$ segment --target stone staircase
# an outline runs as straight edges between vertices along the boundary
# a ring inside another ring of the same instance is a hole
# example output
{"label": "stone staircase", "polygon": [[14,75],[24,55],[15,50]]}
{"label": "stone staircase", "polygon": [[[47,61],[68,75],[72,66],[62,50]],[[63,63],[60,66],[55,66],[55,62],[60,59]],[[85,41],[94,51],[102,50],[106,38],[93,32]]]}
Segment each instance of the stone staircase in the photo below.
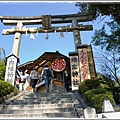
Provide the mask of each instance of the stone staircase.
{"label": "stone staircase", "polygon": [[0,111],[0,118],[83,118],[83,109],[80,103],[77,98],[76,94],[73,92],[64,92],[66,93],[60,92],[52,92],[48,94],[49,93],[34,93],[26,91],[27,92],[22,92],[22,94],[20,95],[15,99],[8,103],[4,104]]}

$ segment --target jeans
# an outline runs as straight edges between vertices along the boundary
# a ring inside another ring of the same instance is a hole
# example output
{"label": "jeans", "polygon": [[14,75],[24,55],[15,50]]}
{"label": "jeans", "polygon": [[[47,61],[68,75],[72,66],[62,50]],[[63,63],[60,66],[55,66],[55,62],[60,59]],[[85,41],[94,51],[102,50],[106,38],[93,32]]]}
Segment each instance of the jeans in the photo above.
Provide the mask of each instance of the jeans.
{"label": "jeans", "polygon": [[19,85],[17,84],[15,86],[19,91]]}
{"label": "jeans", "polygon": [[31,79],[31,85],[33,89],[33,92],[36,92],[35,86],[36,86],[38,79]]}
{"label": "jeans", "polygon": [[50,78],[46,77],[43,79],[45,80],[45,84],[47,92],[49,92],[49,90]]}

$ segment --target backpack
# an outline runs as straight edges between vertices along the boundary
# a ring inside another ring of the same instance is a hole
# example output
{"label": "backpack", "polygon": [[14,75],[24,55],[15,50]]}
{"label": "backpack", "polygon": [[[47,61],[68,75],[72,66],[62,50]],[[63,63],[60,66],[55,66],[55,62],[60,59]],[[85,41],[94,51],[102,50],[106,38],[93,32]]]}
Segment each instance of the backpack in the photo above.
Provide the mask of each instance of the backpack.
{"label": "backpack", "polygon": [[50,69],[44,69],[44,71],[43,76],[50,77],[52,77]]}

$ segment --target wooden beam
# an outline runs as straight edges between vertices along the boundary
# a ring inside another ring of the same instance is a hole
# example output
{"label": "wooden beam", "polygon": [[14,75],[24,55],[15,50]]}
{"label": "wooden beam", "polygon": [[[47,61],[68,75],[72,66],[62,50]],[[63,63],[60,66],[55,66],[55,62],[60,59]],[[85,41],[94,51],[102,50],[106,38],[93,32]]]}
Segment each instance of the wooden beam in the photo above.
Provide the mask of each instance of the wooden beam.
{"label": "wooden beam", "polygon": [[15,28],[10,29],[6,29],[2,31],[2,34],[5,35],[15,34],[16,32],[20,32],[22,34],[26,34],[26,30],[27,32],[27,34],[34,33],[45,33],[56,32],[54,31],[59,32],[73,32],[73,30],[85,31],[92,30],[93,30],[93,26],[91,25],[80,25],[77,27],[67,27],[65,26],[61,27],[63,26],[57,27],[52,27],[52,28],[47,30],[42,28],[43,27],[39,28],[35,28],[37,27],[31,28],[29,28],[23,27],[22,30],[18,30]]}
{"label": "wooden beam", "polygon": [[[59,15],[52,15],[51,18],[51,24],[67,23],[71,23],[73,19],[75,19],[79,22],[81,22],[92,21],[94,16],[94,14],[92,13],[88,13],[84,14],[83,13],[79,14],[75,14]],[[7,16],[0,16],[0,18],[4,25],[16,25],[18,21],[19,22],[22,22],[24,26],[25,25],[31,25],[31,24],[33,25],[38,24],[42,24],[42,16],[25,17],[21,17]]]}

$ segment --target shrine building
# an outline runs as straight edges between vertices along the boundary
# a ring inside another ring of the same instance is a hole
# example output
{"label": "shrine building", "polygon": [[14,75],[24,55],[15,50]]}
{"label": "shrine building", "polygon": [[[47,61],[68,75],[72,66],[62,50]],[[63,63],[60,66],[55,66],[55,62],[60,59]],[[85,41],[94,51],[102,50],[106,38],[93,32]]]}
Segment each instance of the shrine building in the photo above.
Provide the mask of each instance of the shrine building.
{"label": "shrine building", "polygon": [[[18,71],[21,72],[25,72],[27,70],[28,75],[33,68],[37,68],[40,75],[41,75],[41,73],[44,67],[47,65],[52,69],[54,77],[51,84],[55,86],[53,86],[54,88],[52,89],[56,90],[54,89],[61,91],[70,91],[71,85],[71,77],[70,62],[70,58],[60,53],[58,52],[60,51],[55,51],[57,52],[47,52],[43,53],[40,57],[32,61],[29,61],[25,63],[18,66]],[[40,92],[45,92],[45,84],[44,84],[39,87],[38,87],[37,91]],[[30,86],[29,88],[28,86],[27,90],[31,90]]]}

